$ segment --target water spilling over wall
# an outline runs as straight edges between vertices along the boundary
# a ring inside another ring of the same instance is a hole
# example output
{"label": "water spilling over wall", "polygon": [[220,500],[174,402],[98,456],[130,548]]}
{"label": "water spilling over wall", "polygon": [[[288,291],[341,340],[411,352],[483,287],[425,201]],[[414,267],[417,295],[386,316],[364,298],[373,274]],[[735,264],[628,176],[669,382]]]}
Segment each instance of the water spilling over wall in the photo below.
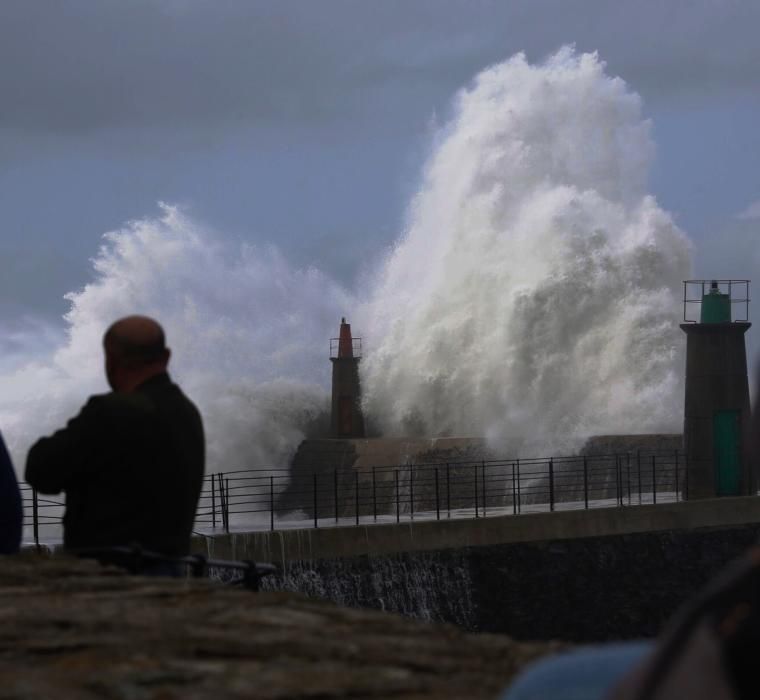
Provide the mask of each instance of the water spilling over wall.
{"label": "water spilling over wall", "polygon": [[757,540],[760,527],[752,524],[717,528],[689,528],[600,537],[520,543],[428,551],[289,562],[275,577],[264,579],[263,589],[294,591],[349,607],[382,609],[427,621],[455,623],[470,631],[507,634],[521,640],[561,640],[583,643],[656,636],[684,603]]}
{"label": "water spilling over wall", "polygon": [[438,553],[423,553],[413,557],[363,558],[359,560],[331,560],[317,563],[295,562],[276,576],[263,582],[264,589],[293,591],[312,597],[326,599],[346,607],[370,607],[401,614],[430,622],[450,622],[471,630],[477,630],[477,616],[472,594],[474,589],[471,570],[462,556],[443,557]]}
{"label": "water spilling over wall", "polygon": [[297,445],[328,408],[326,341],[343,314],[365,338],[363,369],[368,416],[388,434],[487,436],[497,448],[540,454],[567,452],[590,433],[680,430],[681,342],[677,326],[680,282],[689,271],[689,244],[645,189],[653,149],[638,97],[619,80],[608,77],[598,58],[564,49],[542,65],[529,65],[521,55],[485,71],[457,98],[455,112],[425,168],[421,189],[409,206],[408,226],[389,258],[378,265],[377,286],[360,300],[317,270],[295,270],[273,249],[232,246],[173,207],[164,205],[160,217],[132,222],[108,235],[94,259],[92,282],[68,296],[67,335],[51,350],[40,351],[41,337],[29,336],[30,359],[2,365],[0,372],[0,424],[20,468],[28,445],[39,435],[58,426],[81,405],[88,393],[105,391],[99,340],[108,324],[127,312],[155,315],[164,323],[174,354],[172,371],[200,408],[207,426],[210,470],[286,465]]}

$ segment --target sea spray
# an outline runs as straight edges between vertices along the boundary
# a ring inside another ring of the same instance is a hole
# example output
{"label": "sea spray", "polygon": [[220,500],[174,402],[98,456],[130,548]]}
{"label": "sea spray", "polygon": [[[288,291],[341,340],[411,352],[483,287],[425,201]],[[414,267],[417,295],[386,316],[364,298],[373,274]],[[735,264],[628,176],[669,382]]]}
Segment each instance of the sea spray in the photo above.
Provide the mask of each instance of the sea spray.
{"label": "sea spray", "polygon": [[203,413],[208,438],[208,471],[283,466],[311,426],[328,410],[327,382],[329,373],[327,334],[354,303],[346,292],[315,269],[293,270],[276,250],[226,244],[174,207],[161,204],[161,216],[132,222],[119,231],[106,234],[102,247],[93,260],[94,279],[82,289],[67,295],[70,305],[65,342],[49,357],[23,364],[3,373],[0,403],[0,424],[11,445],[17,465],[21,467],[28,445],[40,435],[62,425],[81,405],[88,394],[106,391],[101,344],[103,332],[114,319],[136,312],[154,316],[163,323],[173,354],[169,370]]}
{"label": "sea spray", "polygon": [[362,367],[366,411],[385,434],[485,435],[500,449],[549,452],[569,450],[590,434],[681,430],[683,340],[679,328],[681,282],[690,272],[690,245],[671,219],[645,190],[653,151],[648,122],[642,119],[640,99],[620,79],[608,77],[598,57],[564,48],[541,65],[530,65],[522,54],[482,72],[456,99],[454,113],[425,169],[422,186],[409,208],[407,229],[379,275],[378,286],[363,313],[369,351]]}
{"label": "sea spray", "polygon": [[[569,449],[587,434],[680,430],[683,344],[678,330],[680,283],[690,269],[688,241],[645,189],[653,148],[639,99],[621,80],[608,77],[599,58],[564,49],[541,65],[530,65],[521,54],[482,73],[457,98],[454,114],[426,166],[421,190],[409,206],[407,229],[378,271],[378,283],[362,303],[316,269],[294,270],[274,248],[229,245],[174,207],[164,205],[158,217],[135,221],[108,235],[93,261],[93,281],[69,296],[66,335],[53,352],[42,352],[36,339],[31,360],[6,362],[0,370],[0,424],[20,468],[29,444],[73,415],[89,393],[106,391],[100,345],[103,331],[117,317],[131,313],[154,314],[165,326],[174,354],[170,370],[202,410],[207,429],[210,471],[285,465],[298,443],[328,409],[327,341],[344,314],[366,338],[362,368],[367,416],[387,434],[487,436],[498,449],[549,453]],[[46,348],[55,334],[44,333]]]}

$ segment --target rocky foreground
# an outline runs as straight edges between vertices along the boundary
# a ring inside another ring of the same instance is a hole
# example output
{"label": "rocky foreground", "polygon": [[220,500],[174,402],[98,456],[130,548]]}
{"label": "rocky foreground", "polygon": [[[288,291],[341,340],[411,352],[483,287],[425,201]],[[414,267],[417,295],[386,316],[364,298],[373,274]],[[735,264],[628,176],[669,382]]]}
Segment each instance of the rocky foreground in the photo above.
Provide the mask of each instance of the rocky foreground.
{"label": "rocky foreground", "polygon": [[0,557],[0,699],[53,698],[69,699],[112,698],[116,700],[233,698],[494,698],[527,662],[557,649],[559,645],[518,643],[505,636],[467,634],[452,626],[427,624],[375,611],[350,609],[288,593],[253,593],[205,581],[184,581],[130,577],[117,570],[67,558]]}

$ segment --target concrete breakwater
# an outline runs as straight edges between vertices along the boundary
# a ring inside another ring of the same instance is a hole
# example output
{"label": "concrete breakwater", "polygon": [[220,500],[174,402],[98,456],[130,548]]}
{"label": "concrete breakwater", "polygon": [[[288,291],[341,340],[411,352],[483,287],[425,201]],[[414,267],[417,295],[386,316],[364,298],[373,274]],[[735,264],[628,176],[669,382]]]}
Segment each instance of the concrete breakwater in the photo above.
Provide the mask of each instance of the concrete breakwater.
{"label": "concrete breakwater", "polygon": [[227,535],[207,539],[196,544],[211,555],[274,561],[282,565],[281,575],[268,581],[266,587],[296,591],[349,606],[383,609],[426,620],[452,622],[472,631],[506,633],[521,639],[560,639],[583,642],[655,635],[681,603],[760,536],[760,499],[750,497],[651,506],[495,517],[485,519]]}

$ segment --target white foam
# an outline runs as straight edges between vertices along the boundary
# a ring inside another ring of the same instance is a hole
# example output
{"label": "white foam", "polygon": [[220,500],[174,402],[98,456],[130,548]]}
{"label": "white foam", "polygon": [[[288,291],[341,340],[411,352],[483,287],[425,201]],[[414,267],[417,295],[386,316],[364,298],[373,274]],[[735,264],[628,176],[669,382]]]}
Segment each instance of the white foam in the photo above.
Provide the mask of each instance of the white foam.
{"label": "white foam", "polygon": [[273,249],[223,245],[211,231],[205,230],[172,206],[162,205],[160,217],[132,222],[119,231],[106,234],[104,243],[94,260],[94,280],[82,289],[69,295],[68,336],[53,354],[3,372],[0,402],[0,422],[20,468],[28,446],[38,436],[62,425],[66,418],[75,413],[90,393],[108,391],[103,374],[101,339],[104,331],[114,319],[130,313],[145,313],[161,320],[174,353],[170,368],[176,379],[201,409],[207,430],[210,471],[283,465],[311,422],[327,409],[328,333],[353,304],[348,294],[316,269],[295,270]]}
{"label": "white foam", "polygon": [[522,54],[484,71],[457,98],[455,112],[428,163],[420,192],[410,206],[407,229],[383,270],[373,298],[365,310],[370,352],[363,366],[366,409],[387,433],[487,436],[501,448],[561,450],[590,434],[678,431],[681,423],[683,338],[679,329],[681,282],[690,271],[690,244],[645,188],[653,151],[648,122],[642,119],[640,99],[620,79],[608,77],[598,56],[565,48],[540,65],[530,65]]}

